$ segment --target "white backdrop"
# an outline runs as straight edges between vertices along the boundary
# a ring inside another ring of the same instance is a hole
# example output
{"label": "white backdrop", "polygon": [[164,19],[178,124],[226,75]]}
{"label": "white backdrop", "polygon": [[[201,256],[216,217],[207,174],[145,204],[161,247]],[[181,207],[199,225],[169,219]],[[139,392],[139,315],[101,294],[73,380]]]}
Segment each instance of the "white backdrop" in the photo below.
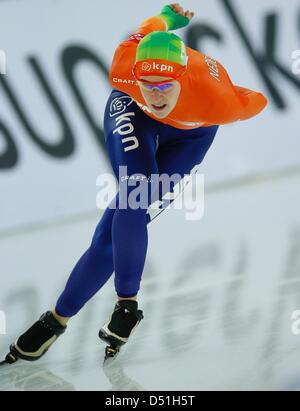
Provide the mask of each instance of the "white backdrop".
{"label": "white backdrop", "polygon": [[[0,187],[1,199],[0,230],[6,228],[62,217],[76,216],[95,209],[96,187],[96,178],[99,173],[110,170],[105,154],[90,123],[94,122],[94,127],[102,127],[104,106],[110,89],[105,72],[101,71],[100,66],[90,61],[80,61],[73,74],[91,118],[89,123],[75,96],[64,68],[70,60],[84,50],[93,54],[108,70],[115,47],[120,41],[136,28],[141,21],[149,16],[159,13],[165,2],[158,0],[147,2],[118,0],[112,3],[95,0],[17,0],[0,1],[0,48],[7,54],[7,75],[1,76],[0,91],[0,120],[11,137],[13,149],[7,157],[8,139],[0,126]],[[296,16],[300,8],[300,0],[266,0],[262,1],[244,0],[213,0],[206,2],[187,0],[182,3],[187,8],[194,10],[196,15],[190,27],[179,32],[185,40],[205,26],[207,30],[214,31],[221,38],[221,42],[206,36],[198,44],[207,53],[220,60],[226,67],[235,83],[264,92],[270,100],[268,108],[258,117],[247,122],[222,127],[202,167],[208,184],[299,164],[299,88],[289,80],[271,63],[266,74],[273,81],[286,105],[285,109],[279,109],[271,94],[227,9],[231,5],[255,53],[265,55],[266,45],[265,37],[266,19],[268,15],[275,15],[275,40],[274,53],[270,53],[300,85],[300,77],[292,74],[292,51],[299,48],[299,29]],[[25,125],[19,110],[32,127],[38,138],[49,144],[56,145],[61,139],[61,122],[37,76],[37,68],[43,74],[69,127],[74,147],[67,148],[63,158],[51,155],[34,142],[31,131]],[[9,169],[5,160],[12,162]]]}
{"label": "white backdrop", "polygon": [[[151,223],[149,231],[149,247],[140,297],[146,318],[135,342],[127,348],[134,356],[134,361],[146,389],[285,388],[298,362],[287,364],[288,355],[298,354],[299,338],[291,334],[291,312],[300,308],[299,275],[300,266],[299,175],[300,155],[299,126],[299,93],[300,76],[292,74],[292,51],[300,48],[299,12],[300,0],[212,0],[208,1],[184,0],[182,6],[194,10],[196,15],[190,27],[180,31],[183,38],[194,42],[204,51],[222,62],[236,84],[262,91],[270,100],[268,108],[255,119],[221,128],[200,170],[206,176],[205,217],[197,222],[185,221],[183,211],[170,210]],[[4,355],[13,339],[43,311],[53,306],[77,260],[89,245],[94,228],[101,214],[96,208],[97,174],[111,170],[100,142],[104,108],[110,89],[105,72],[108,68],[116,46],[146,18],[159,12],[165,2],[157,0],[150,2],[136,0],[107,2],[99,0],[0,0],[0,47],[7,55],[7,74],[0,78],[0,310],[6,313],[7,335],[0,335],[0,358]],[[98,329],[112,309],[115,297],[111,279],[107,286],[80,312],[62,343],[53,348],[46,360],[53,365],[66,361],[61,374],[78,388],[99,389],[97,378],[87,378],[95,365]],[[89,353],[90,358],[75,376],[74,369]],[[56,149],[62,139],[62,123],[66,130],[66,144]],[[254,54],[266,71],[264,79],[257,67]],[[185,333],[193,329],[194,339],[189,346]],[[69,70],[77,60],[73,80]],[[269,90],[272,82],[278,97]]]}

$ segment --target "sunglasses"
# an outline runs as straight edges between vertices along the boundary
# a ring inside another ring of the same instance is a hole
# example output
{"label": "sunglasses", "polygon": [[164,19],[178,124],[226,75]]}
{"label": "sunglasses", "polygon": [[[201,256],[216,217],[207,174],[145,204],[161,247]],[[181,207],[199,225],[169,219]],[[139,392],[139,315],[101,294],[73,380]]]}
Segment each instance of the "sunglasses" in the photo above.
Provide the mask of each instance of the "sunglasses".
{"label": "sunglasses", "polygon": [[160,83],[162,84],[143,82],[145,81],[139,81],[139,85],[144,89],[148,91],[153,91],[151,90],[157,89],[162,92],[164,92],[170,90],[174,87],[174,84],[169,82],[167,83]]}

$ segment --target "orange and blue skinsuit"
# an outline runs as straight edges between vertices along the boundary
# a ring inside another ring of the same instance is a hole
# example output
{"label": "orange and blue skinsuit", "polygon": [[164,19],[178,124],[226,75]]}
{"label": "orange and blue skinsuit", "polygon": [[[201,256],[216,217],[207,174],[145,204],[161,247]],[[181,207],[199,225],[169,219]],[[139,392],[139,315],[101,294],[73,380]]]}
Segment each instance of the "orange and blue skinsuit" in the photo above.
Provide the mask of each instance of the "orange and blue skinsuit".
{"label": "orange and blue skinsuit", "polygon": [[[153,31],[166,31],[166,25],[162,18],[157,16],[146,20],[130,38],[119,45],[114,56],[110,72],[110,82],[113,88],[106,105],[104,117],[104,131],[107,151],[116,177],[119,183],[119,192],[105,211],[96,229],[90,246],[73,269],[66,286],[57,303],[56,310],[59,315],[70,317],[77,313],[82,307],[106,282],[115,271],[115,290],[120,297],[132,297],[138,293],[146,256],[148,241],[147,224],[152,220],[148,208],[155,200],[160,201],[160,208],[164,209],[172,200],[168,202],[161,201],[166,194],[165,188],[153,188],[155,177],[163,174],[174,176],[169,187],[171,192],[177,183],[197,165],[201,163],[213,141],[219,125],[248,119],[259,113],[266,106],[266,99],[262,94],[233,85],[226,71],[219,62],[187,47],[188,63],[187,73],[180,78],[181,92],[177,105],[167,118],[157,120],[147,107],[132,72],[137,45],[142,37]],[[135,208],[131,207],[128,200],[138,186],[148,193],[148,201],[146,206]],[[179,236],[175,225],[170,235]],[[162,246],[161,253],[166,252]]]}

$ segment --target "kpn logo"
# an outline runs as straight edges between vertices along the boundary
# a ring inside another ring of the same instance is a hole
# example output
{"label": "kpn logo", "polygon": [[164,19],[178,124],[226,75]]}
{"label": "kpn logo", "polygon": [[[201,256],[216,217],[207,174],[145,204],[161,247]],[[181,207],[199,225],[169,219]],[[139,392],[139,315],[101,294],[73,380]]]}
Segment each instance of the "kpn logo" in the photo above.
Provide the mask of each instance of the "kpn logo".
{"label": "kpn logo", "polygon": [[6,55],[4,51],[0,49],[0,75],[5,75],[6,73]]}
{"label": "kpn logo", "polygon": [[154,61],[152,63],[144,62],[142,65],[142,70],[148,72],[152,71],[159,72],[173,72],[174,70],[173,66],[171,65],[167,65],[158,63]]}

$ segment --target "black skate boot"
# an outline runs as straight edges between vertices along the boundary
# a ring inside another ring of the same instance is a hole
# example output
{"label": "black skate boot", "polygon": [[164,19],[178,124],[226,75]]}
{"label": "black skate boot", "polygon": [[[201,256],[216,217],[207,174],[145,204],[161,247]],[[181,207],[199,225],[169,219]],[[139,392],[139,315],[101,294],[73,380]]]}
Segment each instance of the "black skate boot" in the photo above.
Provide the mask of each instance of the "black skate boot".
{"label": "black skate boot", "polygon": [[99,334],[100,339],[104,341],[109,344],[106,348],[105,353],[105,357],[104,362],[115,357],[119,353],[121,346],[125,344],[128,340],[131,334],[136,327],[143,318],[143,312],[140,310],[138,310],[138,305],[136,301],[130,300],[122,300],[117,302],[111,317],[110,321],[108,322],[100,329]]}
{"label": "black skate boot", "polygon": [[7,355],[4,362],[5,363],[11,364],[15,362],[20,358],[29,361],[35,361],[42,357],[48,350],[55,340],[65,331],[67,327],[60,324],[54,317],[50,310],[42,315],[39,320],[32,325],[26,332],[17,339],[15,343],[10,346],[10,351]]}

